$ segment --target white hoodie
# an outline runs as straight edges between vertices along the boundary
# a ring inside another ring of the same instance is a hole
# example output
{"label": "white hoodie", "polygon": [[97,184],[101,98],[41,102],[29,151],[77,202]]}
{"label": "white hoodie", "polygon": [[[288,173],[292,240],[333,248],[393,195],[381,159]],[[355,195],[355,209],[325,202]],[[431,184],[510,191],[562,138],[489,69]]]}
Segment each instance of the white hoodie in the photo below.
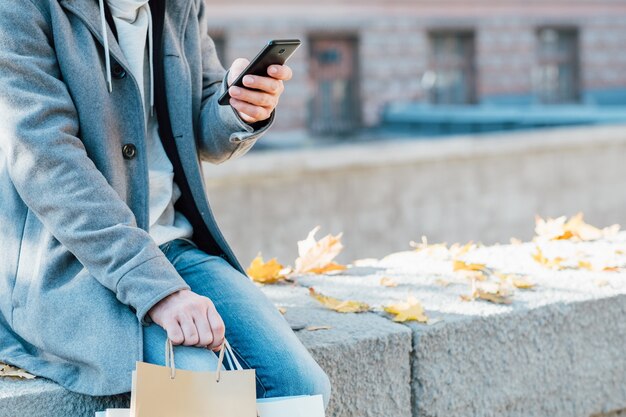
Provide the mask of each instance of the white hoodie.
{"label": "white hoodie", "polygon": [[[107,0],[118,34],[118,43],[128,63],[130,71],[138,84],[144,105],[147,137],[146,147],[149,173],[149,233],[155,241],[159,245],[177,238],[191,238],[193,231],[192,226],[182,213],[174,211],[174,204],[180,196],[180,190],[174,181],[173,167],[164,149],[159,136],[157,119],[153,112],[154,100],[154,78],[152,49],[152,23],[148,0]],[[105,52],[107,56],[107,66],[111,66],[108,62],[108,40],[105,40]],[[106,33],[106,20],[102,9],[103,31]],[[144,93],[149,90],[149,97]],[[109,67],[106,74],[110,74]]]}

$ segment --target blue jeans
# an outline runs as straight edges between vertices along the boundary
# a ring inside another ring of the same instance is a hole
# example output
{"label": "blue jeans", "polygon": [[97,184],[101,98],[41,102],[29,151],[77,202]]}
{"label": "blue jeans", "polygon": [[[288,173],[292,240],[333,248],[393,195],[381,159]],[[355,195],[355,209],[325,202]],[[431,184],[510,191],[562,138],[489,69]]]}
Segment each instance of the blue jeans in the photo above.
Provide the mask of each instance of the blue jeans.
{"label": "blue jeans", "polygon": [[[210,298],[225,323],[226,337],[243,367],[256,369],[257,398],[264,398],[284,396],[321,394],[324,399],[324,405],[328,404],[331,389],[329,379],[299,340],[276,307],[249,278],[239,272],[221,257],[206,254],[188,239],[177,239],[160,245],[160,249],[195,293]],[[176,368],[191,370],[216,370],[217,356],[213,351],[199,347],[178,345],[174,348]],[[144,327],[144,362],[164,365],[164,346],[167,335],[164,329],[154,323]]]}

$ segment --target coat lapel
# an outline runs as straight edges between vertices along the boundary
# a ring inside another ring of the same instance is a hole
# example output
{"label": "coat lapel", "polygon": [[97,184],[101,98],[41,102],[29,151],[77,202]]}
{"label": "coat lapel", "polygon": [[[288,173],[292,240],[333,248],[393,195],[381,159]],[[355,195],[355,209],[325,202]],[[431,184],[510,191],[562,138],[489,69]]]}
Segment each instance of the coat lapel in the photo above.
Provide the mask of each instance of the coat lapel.
{"label": "coat lapel", "polygon": [[[80,19],[102,46],[104,44],[101,17],[99,8],[99,4],[97,0],[60,0],[59,4],[68,11]],[[114,59],[128,71],[128,64],[120,47],[111,29],[107,24],[107,34],[110,53]]]}

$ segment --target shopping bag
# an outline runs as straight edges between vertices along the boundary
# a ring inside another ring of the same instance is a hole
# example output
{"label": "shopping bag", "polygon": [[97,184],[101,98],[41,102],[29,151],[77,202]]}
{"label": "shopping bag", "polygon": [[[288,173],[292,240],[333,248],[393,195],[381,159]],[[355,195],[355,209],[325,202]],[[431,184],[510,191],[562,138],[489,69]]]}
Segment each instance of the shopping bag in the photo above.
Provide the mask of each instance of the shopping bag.
{"label": "shopping bag", "polygon": [[[161,366],[142,362],[136,362],[136,369],[132,374],[132,383],[130,417],[257,417],[255,374],[254,369],[243,369],[239,363],[226,339],[219,353],[217,371],[190,371],[175,368],[174,349],[171,341],[167,338],[165,352],[165,366]],[[229,365],[229,370],[222,369],[225,355]]]}
{"label": "shopping bag", "polygon": [[323,399],[321,395],[306,396],[300,396],[282,397],[259,399],[257,401],[258,417],[325,417]]}

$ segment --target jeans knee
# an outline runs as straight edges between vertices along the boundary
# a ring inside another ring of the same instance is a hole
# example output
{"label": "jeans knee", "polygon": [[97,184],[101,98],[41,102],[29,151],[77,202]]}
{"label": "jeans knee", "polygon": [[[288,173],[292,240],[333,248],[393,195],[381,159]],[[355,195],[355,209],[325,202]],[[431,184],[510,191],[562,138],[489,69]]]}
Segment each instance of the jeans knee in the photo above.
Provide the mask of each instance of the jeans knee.
{"label": "jeans knee", "polygon": [[329,377],[315,361],[312,360],[307,364],[300,363],[293,366],[282,366],[278,374],[282,381],[275,386],[278,389],[269,391],[267,396],[286,396],[309,395],[322,395],[325,409],[328,405],[331,394],[331,383]]}

